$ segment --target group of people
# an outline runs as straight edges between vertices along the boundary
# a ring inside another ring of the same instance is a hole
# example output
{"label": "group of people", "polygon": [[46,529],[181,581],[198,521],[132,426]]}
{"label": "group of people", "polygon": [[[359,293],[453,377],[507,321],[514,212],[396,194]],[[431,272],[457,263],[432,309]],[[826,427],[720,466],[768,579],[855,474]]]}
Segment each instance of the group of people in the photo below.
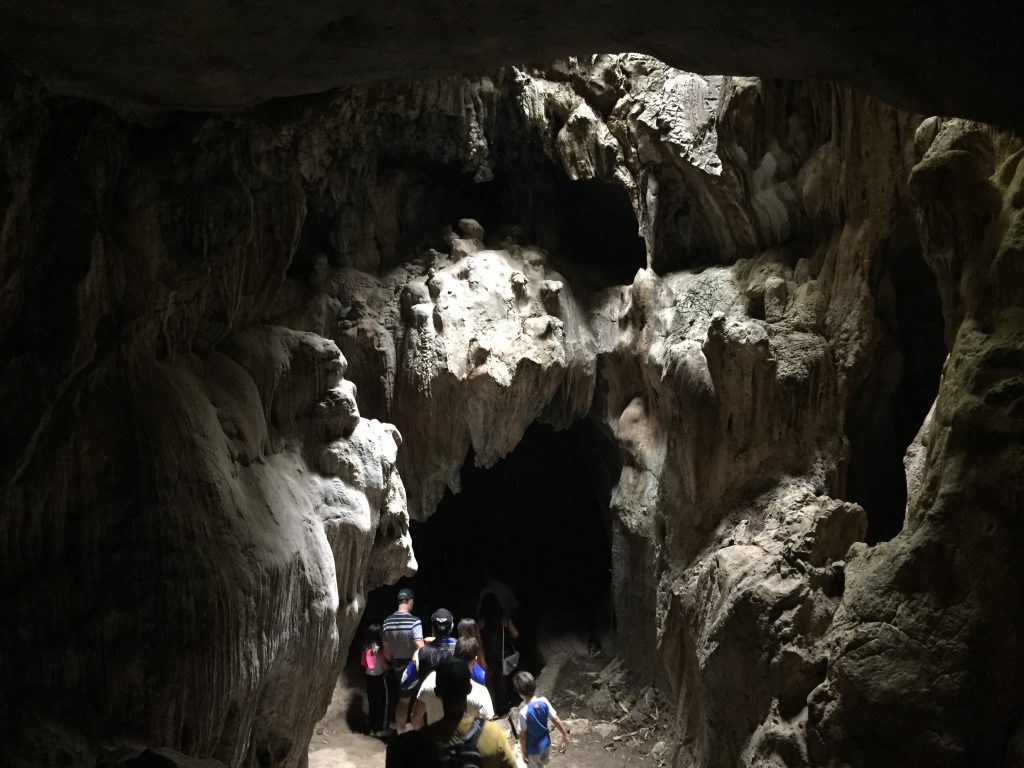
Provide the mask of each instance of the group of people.
{"label": "group of people", "polygon": [[503,731],[492,721],[506,709],[509,682],[522,702],[512,723],[529,767],[546,765],[550,751],[549,723],[553,723],[563,735],[561,750],[569,743],[568,733],[548,699],[536,696],[536,681],[529,672],[515,670],[518,657],[511,644],[519,635],[510,615],[509,596],[499,589],[485,590],[481,600],[480,621],[468,617],[455,625],[453,613],[441,607],[430,616],[431,637],[424,637],[421,620],[412,613],[415,597],[411,588],[400,589],[397,610],[380,624],[370,624],[361,659],[365,669],[371,728],[380,737],[396,731],[401,735],[388,746],[387,768],[410,768],[439,765],[475,765],[513,768],[515,762]]}

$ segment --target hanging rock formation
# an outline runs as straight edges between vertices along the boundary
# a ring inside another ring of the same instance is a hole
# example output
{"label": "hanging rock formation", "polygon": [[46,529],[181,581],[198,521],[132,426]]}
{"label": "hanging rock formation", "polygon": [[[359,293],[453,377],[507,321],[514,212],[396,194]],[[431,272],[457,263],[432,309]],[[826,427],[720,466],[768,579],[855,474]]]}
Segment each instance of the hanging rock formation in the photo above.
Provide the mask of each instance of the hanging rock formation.
{"label": "hanging rock formation", "polygon": [[[470,452],[485,466],[512,450],[530,423],[595,419],[621,450],[624,467],[613,495],[613,589],[623,650],[637,671],[668,683],[676,703],[675,766],[1013,765],[1020,760],[1022,652],[1013,622],[1022,587],[1013,558],[1019,547],[1022,328],[1020,285],[1021,140],[969,121],[914,117],[847,89],[770,80],[700,77],[630,53],[420,83],[376,85],[226,116],[163,116],[144,127],[98,107],[52,96],[22,78],[2,93],[0,188],[0,423],[9,437],[0,456],[3,614],[13,619],[0,631],[3,745],[17,765],[84,764],[165,748],[230,765],[301,765],[312,728],[328,698],[368,589],[413,569],[407,519],[427,519]],[[876,439],[909,384],[905,270],[915,259],[933,268],[950,355],[940,390],[918,391],[907,441]],[[907,519],[867,503],[852,480],[880,443],[898,464],[909,444]],[[582,240],[579,224],[627,220],[630,238]]]}

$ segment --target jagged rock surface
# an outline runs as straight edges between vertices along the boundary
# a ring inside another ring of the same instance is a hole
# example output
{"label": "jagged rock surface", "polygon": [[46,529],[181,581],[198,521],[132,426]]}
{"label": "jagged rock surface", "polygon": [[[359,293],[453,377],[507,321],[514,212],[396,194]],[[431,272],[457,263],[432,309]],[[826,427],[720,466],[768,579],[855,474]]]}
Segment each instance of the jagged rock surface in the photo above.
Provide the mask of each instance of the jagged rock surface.
{"label": "jagged rock surface", "polygon": [[[1020,140],[967,122],[916,118],[844,89],[774,81],[696,77],[642,56],[624,54],[417,84],[383,85],[224,118],[173,117],[148,129],[19,84],[2,101],[0,372],[4,513],[0,521],[5,628],[1,672],[12,750],[28,760],[93,764],[100,745],[167,747],[233,764],[298,765],[359,612],[363,591],[412,567],[402,476],[416,517],[427,518],[472,448],[482,465],[510,452],[530,422],[596,418],[622,451],[624,467],[613,495],[614,596],[624,648],[634,666],[669,681],[677,703],[676,766],[909,764],[923,754],[938,765],[1013,764],[1020,741],[1021,655],[1012,621],[1022,586],[1011,559],[1019,546]],[[867,403],[893,399],[893,340],[891,280],[912,220],[921,222],[920,251],[937,272],[951,357],[934,413],[913,449],[906,530],[890,542],[858,546],[875,513],[848,500],[848,477],[866,452],[856,438],[872,418]],[[595,279],[605,264],[568,250],[556,214],[564,178],[615,184],[641,238],[645,259],[625,280]],[[471,208],[494,214],[494,230],[467,218],[441,238]],[[83,717],[84,696],[100,696],[100,716]]]}
{"label": "jagged rock surface", "polygon": [[368,589],[414,568],[403,487],[395,466],[399,435],[392,427],[360,417],[339,349],[323,336],[252,323],[276,294],[297,239],[304,201],[301,186],[239,171],[224,176],[220,161],[196,159],[188,126],[161,132],[172,146],[140,142],[140,128],[118,124],[102,111],[48,101],[30,87],[19,86],[2,114],[4,215],[0,254],[4,284],[1,385],[5,442],[0,464],[4,500],[0,531],[3,630],[0,634],[0,673],[6,715],[0,743],[5,765],[95,764],[107,748],[126,741],[221,760],[225,764],[303,765],[310,734],[329,698]]}
{"label": "jagged rock surface", "polygon": [[825,681],[811,696],[811,747],[818,766],[861,765],[885,755],[890,764],[969,765],[1016,765],[1024,756],[1019,738],[1024,649],[1017,626],[1024,593],[1019,571],[1024,430],[1024,318],[1021,311],[1022,140],[956,119],[921,128],[930,141],[923,158],[910,173],[910,185],[921,214],[925,255],[943,279],[946,323],[953,342],[939,396],[916,452],[927,452],[909,501],[905,529],[890,542],[854,550],[847,566],[848,586],[829,637],[831,662]]}
{"label": "jagged rock surface", "polygon": [[[853,599],[883,605],[862,580],[861,549],[851,551],[851,599],[843,599],[846,549],[865,538],[865,517],[857,506],[842,502],[849,465],[864,448],[847,440],[860,426],[864,390],[881,399],[894,382],[874,361],[889,345],[887,275],[905,255],[895,249],[911,216],[934,220],[919,188],[941,171],[931,170],[952,123],[916,118],[847,92],[733,79],[717,102],[709,96],[715,81],[694,82],[644,57],[622,56],[516,73],[506,80],[518,118],[538,138],[546,156],[571,178],[599,178],[625,188],[644,237],[649,263],[627,287],[586,289],[568,267],[555,277],[569,288],[557,311],[537,307],[537,315],[570,316],[586,327],[583,346],[558,343],[539,357],[528,343],[482,343],[478,329],[507,321],[518,284],[509,272],[530,249],[508,241],[490,249],[453,237],[448,249],[378,278],[332,275],[338,289],[336,336],[349,355],[361,360],[362,389],[404,430],[424,435],[424,448],[408,455],[409,475],[424,471],[435,488],[416,502],[417,516],[427,517],[444,484],[457,490],[457,469],[470,445],[486,465],[514,444],[530,419],[548,417],[543,400],[556,390],[554,424],[564,417],[564,361],[570,348],[588,391],[597,393],[590,415],[606,425],[623,452],[625,466],[613,495],[614,591],[620,626],[636,667],[664,665],[677,697],[679,735],[675,763],[684,766],[872,764],[893,753],[851,745],[875,743],[887,721],[860,699],[866,679],[846,690],[848,675],[885,679],[870,663],[862,671],[841,648],[863,643]],[[977,129],[965,130],[955,147],[988,170],[965,172],[973,181],[952,223],[943,218],[923,231],[923,254],[939,269],[950,343],[965,314],[961,270],[983,257],[958,251],[1000,209],[984,185],[996,166]],[[971,744],[962,736],[945,754],[929,745],[930,736],[901,736],[900,755],[988,755],[1015,726],[1004,716]],[[398,393],[407,380],[456,383],[440,390],[444,428],[434,422],[429,397],[407,412]],[[656,94],[669,82],[683,83],[699,97],[691,110],[667,114]],[[893,702],[904,684],[930,690],[926,658],[910,652],[904,675],[890,685]],[[487,432],[463,423],[498,403],[507,408]],[[453,327],[445,298],[449,273],[466,312]],[[496,373],[539,362],[547,374],[522,379]],[[918,444],[912,477],[935,471]],[[500,171],[502,154],[491,144],[486,152],[488,173]],[[1013,189],[1013,163],[1000,169],[1003,188]],[[918,734],[936,708],[913,720],[907,726]],[[998,263],[1012,271],[1012,237]],[[720,261],[733,266],[705,266],[697,274],[677,269]],[[529,340],[531,319],[511,313]],[[435,272],[441,276],[433,293],[420,283]],[[945,698],[940,705],[954,719],[965,716]],[[890,568],[886,552],[895,542],[870,551]],[[1012,158],[1012,140],[999,138],[1000,151]],[[568,397],[578,415],[587,402]],[[957,572],[971,582],[966,562]]]}

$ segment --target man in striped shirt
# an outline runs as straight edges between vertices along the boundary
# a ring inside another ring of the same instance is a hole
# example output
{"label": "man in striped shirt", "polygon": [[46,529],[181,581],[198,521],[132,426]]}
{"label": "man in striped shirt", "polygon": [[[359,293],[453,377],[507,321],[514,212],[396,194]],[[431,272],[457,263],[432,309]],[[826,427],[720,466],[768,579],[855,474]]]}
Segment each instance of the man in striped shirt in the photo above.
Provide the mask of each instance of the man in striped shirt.
{"label": "man in striped shirt", "polygon": [[389,677],[394,691],[398,693],[395,714],[395,722],[398,732],[405,730],[411,701],[410,692],[399,692],[402,675],[417,649],[424,645],[422,625],[420,619],[411,613],[415,598],[412,588],[402,588],[398,593],[398,603],[397,610],[383,621],[383,654],[390,667]]}

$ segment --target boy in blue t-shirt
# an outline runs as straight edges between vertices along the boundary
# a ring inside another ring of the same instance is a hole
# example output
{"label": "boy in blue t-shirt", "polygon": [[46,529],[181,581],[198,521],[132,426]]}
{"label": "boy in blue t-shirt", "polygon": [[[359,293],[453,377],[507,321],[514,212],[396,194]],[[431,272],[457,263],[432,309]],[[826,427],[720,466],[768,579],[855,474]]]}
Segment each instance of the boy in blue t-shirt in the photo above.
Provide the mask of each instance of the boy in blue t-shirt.
{"label": "boy in blue t-shirt", "polygon": [[515,674],[512,683],[514,689],[524,702],[518,713],[517,727],[522,755],[526,761],[528,768],[541,768],[548,764],[551,742],[548,723],[551,720],[563,736],[559,751],[564,752],[570,740],[568,733],[549,701],[544,697],[536,696],[536,680],[529,672],[521,671]]}

